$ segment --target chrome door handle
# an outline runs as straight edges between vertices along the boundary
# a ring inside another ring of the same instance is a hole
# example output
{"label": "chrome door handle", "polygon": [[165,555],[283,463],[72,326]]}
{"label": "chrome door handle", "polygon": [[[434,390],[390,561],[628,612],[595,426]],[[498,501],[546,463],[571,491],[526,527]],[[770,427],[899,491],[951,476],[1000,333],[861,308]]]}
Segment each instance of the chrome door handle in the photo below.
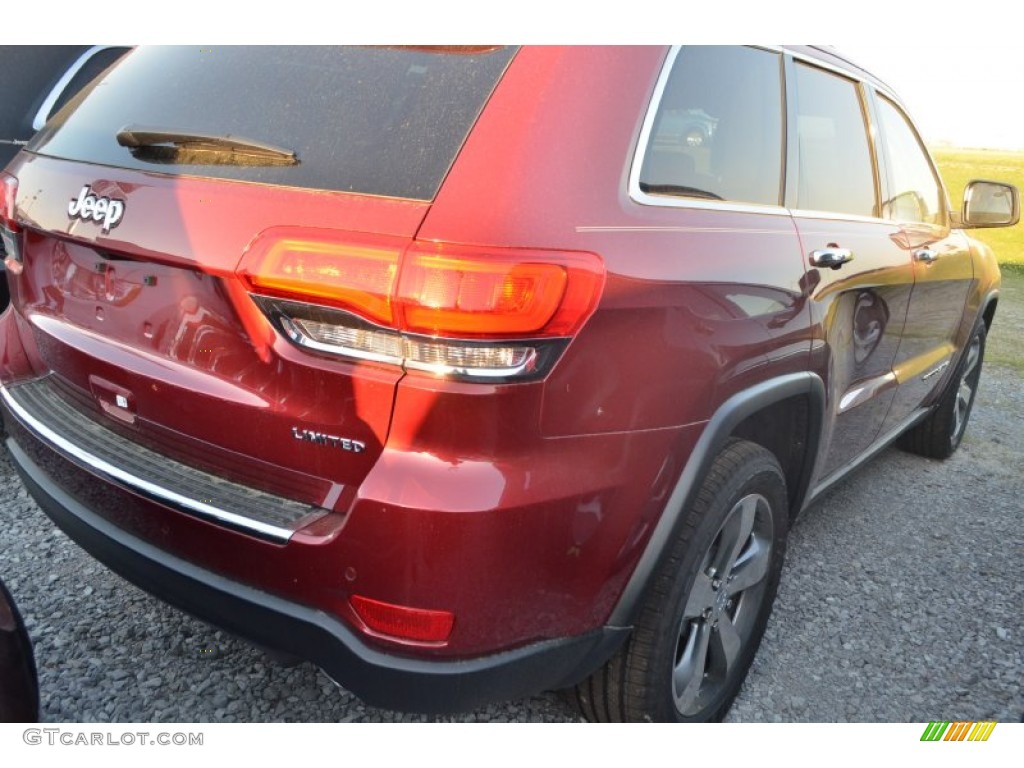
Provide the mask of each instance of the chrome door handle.
{"label": "chrome door handle", "polygon": [[849,249],[830,246],[824,249],[819,249],[812,252],[810,256],[810,261],[812,265],[825,268],[838,269],[844,264],[853,260],[854,256]]}
{"label": "chrome door handle", "polygon": [[913,255],[916,261],[931,263],[938,259],[939,254],[928,247],[924,247],[914,251]]}

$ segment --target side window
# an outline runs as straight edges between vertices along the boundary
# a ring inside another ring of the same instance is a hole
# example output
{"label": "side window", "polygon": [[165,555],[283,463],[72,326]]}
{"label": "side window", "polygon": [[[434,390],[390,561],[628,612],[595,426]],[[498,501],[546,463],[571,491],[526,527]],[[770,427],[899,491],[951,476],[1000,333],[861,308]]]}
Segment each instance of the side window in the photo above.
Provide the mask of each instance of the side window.
{"label": "side window", "polygon": [[782,83],[781,56],[755,48],[682,47],[675,61],[660,102],[641,168],[640,189],[648,194],[779,205],[782,167]]}
{"label": "side window", "polygon": [[868,142],[865,119],[856,84],[852,81],[808,65],[796,63],[798,169],[796,209],[873,216],[877,216],[873,164]]}
{"label": "side window", "polygon": [[940,204],[942,193],[931,166],[915,132],[904,114],[886,98],[880,96],[879,101],[879,120],[888,163],[889,193],[883,204],[883,216],[894,220],[940,224],[944,222]]}

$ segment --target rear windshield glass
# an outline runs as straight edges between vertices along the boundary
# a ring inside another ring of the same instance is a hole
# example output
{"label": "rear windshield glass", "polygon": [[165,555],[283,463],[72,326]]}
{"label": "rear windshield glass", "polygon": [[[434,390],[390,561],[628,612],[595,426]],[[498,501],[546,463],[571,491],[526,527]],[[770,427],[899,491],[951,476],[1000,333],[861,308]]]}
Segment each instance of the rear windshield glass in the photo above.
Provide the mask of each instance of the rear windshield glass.
{"label": "rear windshield glass", "polygon": [[[470,129],[515,51],[507,48],[410,49],[315,47],[157,47],[136,49],[101,80],[69,104],[30,144],[29,151],[67,159],[166,173],[203,176],[424,200],[432,199]],[[228,148],[196,153],[188,140],[195,136],[242,139],[295,152],[295,161],[286,162],[272,155],[246,155]],[[161,146],[123,147],[125,128],[140,130],[150,137],[162,135]]]}

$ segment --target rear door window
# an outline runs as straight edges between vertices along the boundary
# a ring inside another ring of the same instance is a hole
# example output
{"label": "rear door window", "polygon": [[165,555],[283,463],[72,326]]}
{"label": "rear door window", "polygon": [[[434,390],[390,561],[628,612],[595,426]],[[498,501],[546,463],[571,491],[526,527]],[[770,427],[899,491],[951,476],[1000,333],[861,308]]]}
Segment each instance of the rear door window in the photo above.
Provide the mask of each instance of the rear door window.
{"label": "rear door window", "polygon": [[[138,48],[57,116],[28,148],[33,152],[79,161],[168,173],[194,175],[423,200],[432,199],[471,127],[515,51],[508,48],[458,48],[218,47],[187,47]],[[247,162],[196,162],[193,154],[169,162],[164,155],[133,151],[117,142],[118,133],[129,126],[150,131],[237,137],[294,151],[298,164]]]}
{"label": "rear door window", "polygon": [[869,146],[865,118],[856,83],[848,79],[802,63],[795,66],[797,159],[797,209],[867,216],[877,216],[873,162]]}

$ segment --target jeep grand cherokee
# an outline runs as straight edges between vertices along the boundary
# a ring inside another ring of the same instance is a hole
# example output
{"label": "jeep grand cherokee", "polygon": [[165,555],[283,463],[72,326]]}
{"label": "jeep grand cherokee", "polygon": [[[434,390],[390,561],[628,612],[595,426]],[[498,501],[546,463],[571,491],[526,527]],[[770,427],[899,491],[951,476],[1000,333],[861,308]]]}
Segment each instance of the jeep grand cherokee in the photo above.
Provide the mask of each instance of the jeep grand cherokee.
{"label": "jeep grand cherokee", "polygon": [[[0,389],[8,448],[31,492],[58,526],[112,569],[167,601],[259,644],[305,657],[372,704],[425,711],[455,710],[547,689],[567,689],[588,719],[706,720],[724,716],[757,650],[775,595],[790,521],[830,485],[897,438],[913,450],[941,459],[957,449],[973,402],[1000,282],[993,254],[963,230],[1015,223],[1020,204],[1012,186],[974,181],[957,212],[899,99],[885,84],[832,51],[810,48],[161,48],[136,50],[49,123],[1,177],[0,220],[13,305],[0,319]],[[680,130],[696,114],[714,130]]]}

